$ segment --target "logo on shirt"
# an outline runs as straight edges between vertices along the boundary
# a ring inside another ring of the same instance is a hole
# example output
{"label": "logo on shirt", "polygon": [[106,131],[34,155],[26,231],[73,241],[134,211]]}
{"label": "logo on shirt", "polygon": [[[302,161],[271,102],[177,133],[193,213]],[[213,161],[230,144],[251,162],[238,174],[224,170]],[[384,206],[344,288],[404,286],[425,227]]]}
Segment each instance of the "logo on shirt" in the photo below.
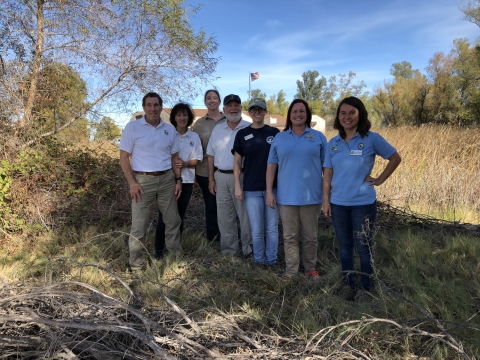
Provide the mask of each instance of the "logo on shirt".
{"label": "logo on shirt", "polygon": [[364,148],[364,144],[362,143],[361,142],[358,146],[359,149],[363,149]]}
{"label": "logo on shirt", "polygon": [[307,135],[304,136],[308,139],[309,139],[310,142],[313,142],[315,138],[315,136],[307,134]]}
{"label": "logo on shirt", "polygon": [[192,141],[190,141],[190,146],[194,147],[192,146],[194,146],[194,142]]}
{"label": "logo on shirt", "polygon": [[275,136],[269,136],[266,138],[266,142],[269,144],[272,144],[274,137]]}
{"label": "logo on shirt", "polygon": [[168,130],[164,130],[165,135],[166,135],[170,134],[168,132]]}
{"label": "logo on shirt", "polygon": [[338,151],[338,148],[336,144],[333,144],[332,147],[332,151]]}

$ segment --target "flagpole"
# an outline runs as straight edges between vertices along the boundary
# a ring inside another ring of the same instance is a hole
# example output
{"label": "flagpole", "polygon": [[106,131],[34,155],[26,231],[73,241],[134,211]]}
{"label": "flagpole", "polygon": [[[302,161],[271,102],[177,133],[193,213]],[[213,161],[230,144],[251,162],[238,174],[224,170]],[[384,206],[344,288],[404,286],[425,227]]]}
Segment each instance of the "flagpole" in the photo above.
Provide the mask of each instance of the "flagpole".
{"label": "flagpole", "polygon": [[251,74],[249,71],[249,102],[251,99]]}

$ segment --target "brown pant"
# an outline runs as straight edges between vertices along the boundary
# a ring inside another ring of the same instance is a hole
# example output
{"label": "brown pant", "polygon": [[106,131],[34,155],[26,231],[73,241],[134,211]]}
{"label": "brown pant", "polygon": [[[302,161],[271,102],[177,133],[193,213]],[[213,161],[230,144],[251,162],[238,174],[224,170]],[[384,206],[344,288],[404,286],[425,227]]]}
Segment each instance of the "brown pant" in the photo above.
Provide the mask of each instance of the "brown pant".
{"label": "brown pant", "polygon": [[159,176],[134,174],[134,177],[144,192],[141,196],[142,200],[137,202],[132,199],[132,225],[129,239],[130,265],[132,269],[141,267],[145,258],[145,249],[142,241],[150,222],[152,208],[155,201],[157,201],[159,209],[163,216],[163,220],[165,224],[165,241],[167,250],[172,251],[182,251],[180,232],[180,228],[181,220],[178,214],[177,203],[175,197],[175,176],[172,170],[167,173]]}
{"label": "brown pant", "polygon": [[317,252],[318,244],[317,240],[318,228],[318,217],[321,204],[316,204],[312,205],[304,205],[300,206],[286,205],[279,205],[281,218],[283,226],[284,246],[286,266],[285,275],[293,276],[298,272],[299,262],[299,252],[300,230],[303,236],[302,247],[302,261],[306,272],[315,270],[315,266],[317,261]]}

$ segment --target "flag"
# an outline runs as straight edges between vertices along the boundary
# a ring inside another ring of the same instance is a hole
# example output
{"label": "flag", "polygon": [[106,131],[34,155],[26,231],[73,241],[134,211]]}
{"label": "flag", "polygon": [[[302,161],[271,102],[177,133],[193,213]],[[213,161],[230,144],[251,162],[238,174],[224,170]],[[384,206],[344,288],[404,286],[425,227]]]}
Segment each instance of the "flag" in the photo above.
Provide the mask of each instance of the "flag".
{"label": "flag", "polygon": [[251,81],[255,81],[255,80],[259,79],[260,76],[258,72],[253,72],[255,73],[250,73],[251,79]]}

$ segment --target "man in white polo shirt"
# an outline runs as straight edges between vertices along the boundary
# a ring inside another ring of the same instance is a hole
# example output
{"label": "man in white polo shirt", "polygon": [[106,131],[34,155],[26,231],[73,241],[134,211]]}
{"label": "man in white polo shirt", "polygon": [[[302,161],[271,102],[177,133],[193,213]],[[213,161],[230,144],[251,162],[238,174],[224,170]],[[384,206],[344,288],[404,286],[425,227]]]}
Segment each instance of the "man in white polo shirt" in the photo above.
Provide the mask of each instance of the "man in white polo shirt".
{"label": "man in white polo shirt", "polygon": [[[250,125],[250,123],[242,119],[241,99],[238,95],[230,94],[225,97],[223,102],[224,106],[224,111],[227,121],[214,127],[207,147],[209,180],[209,189],[212,194],[216,195],[218,224],[221,237],[221,250],[223,254],[236,255],[239,251],[239,243],[236,216],[238,216],[240,223],[242,252],[245,256],[251,254],[252,250],[252,242],[249,219],[244,203],[235,197],[235,185],[233,172],[234,164],[234,157],[232,153],[233,145],[237,131]],[[243,182],[243,173],[240,180]]]}
{"label": "man in white polo shirt", "polygon": [[153,203],[157,201],[165,226],[165,238],[166,248],[170,251],[182,251],[180,240],[180,226],[181,222],[178,212],[176,201],[181,193],[181,184],[180,169],[172,167],[172,162],[178,157],[179,147],[175,128],[161,119],[160,114],[162,110],[162,99],[157,93],[149,92],[142,98],[142,106],[145,114],[142,118],[128,123],[123,132],[120,143],[120,164],[130,187],[129,191],[132,201],[132,225],[129,240],[129,246],[130,256],[129,261],[132,272],[141,269],[145,258],[145,249],[141,242],[149,225]]}

